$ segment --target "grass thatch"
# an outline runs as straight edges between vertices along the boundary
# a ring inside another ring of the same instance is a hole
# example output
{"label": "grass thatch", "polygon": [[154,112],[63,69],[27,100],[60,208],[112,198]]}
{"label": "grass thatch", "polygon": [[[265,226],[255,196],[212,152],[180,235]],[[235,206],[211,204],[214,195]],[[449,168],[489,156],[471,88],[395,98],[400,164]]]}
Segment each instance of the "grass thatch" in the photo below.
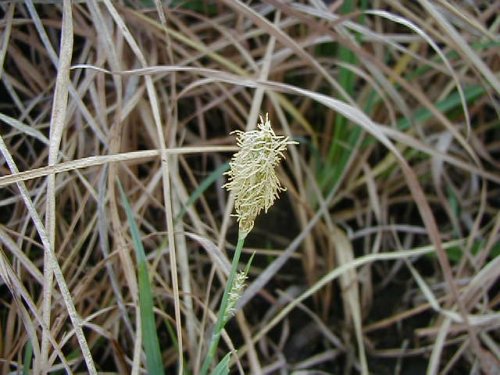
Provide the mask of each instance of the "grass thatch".
{"label": "grass thatch", "polygon": [[[141,322],[141,290],[151,294],[161,359],[166,373],[197,374],[203,361],[236,244],[237,226],[233,213],[234,198],[222,189],[229,159],[236,148],[232,131],[254,129],[259,115],[269,112],[275,131],[299,143],[290,147],[278,176],[287,191],[268,213],[260,215],[246,240],[241,268],[255,252],[245,290],[219,344],[218,359],[233,351],[229,364],[233,373],[263,374],[378,373],[494,373],[500,368],[499,327],[500,226],[499,5],[494,1],[260,1],[171,1],[167,7],[160,1],[68,1],[0,3],[0,373],[139,373],[146,370],[155,344]],[[124,203],[130,201],[129,222],[137,225],[144,252],[137,261]],[[123,201],[116,181],[122,184],[127,198]]]}

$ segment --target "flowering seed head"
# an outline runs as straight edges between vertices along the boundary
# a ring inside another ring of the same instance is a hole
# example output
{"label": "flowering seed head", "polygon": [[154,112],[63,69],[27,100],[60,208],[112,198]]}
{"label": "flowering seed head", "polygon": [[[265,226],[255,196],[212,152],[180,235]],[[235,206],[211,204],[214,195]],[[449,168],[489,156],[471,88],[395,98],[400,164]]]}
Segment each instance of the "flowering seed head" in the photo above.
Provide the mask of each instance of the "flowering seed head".
{"label": "flowering seed head", "polygon": [[266,212],[278,196],[279,192],[286,190],[280,183],[276,175],[275,168],[284,156],[287,145],[296,143],[283,136],[277,136],[271,128],[271,124],[266,113],[265,122],[261,116],[261,121],[258,125],[258,129],[246,132],[240,131],[234,131],[237,135],[237,144],[240,149],[233,157],[230,163],[230,170],[226,173],[229,177],[229,182],[223,186],[234,193],[236,214],[239,224],[239,230],[246,235],[253,229],[255,218],[263,208]]}
{"label": "flowering seed head", "polygon": [[239,271],[236,275],[233,285],[228,295],[228,302],[224,317],[224,320],[227,321],[235,315],[236,311],[236,305],[242,294],[245,287],[245,282],[247,278],[247,273],[244,271]]}

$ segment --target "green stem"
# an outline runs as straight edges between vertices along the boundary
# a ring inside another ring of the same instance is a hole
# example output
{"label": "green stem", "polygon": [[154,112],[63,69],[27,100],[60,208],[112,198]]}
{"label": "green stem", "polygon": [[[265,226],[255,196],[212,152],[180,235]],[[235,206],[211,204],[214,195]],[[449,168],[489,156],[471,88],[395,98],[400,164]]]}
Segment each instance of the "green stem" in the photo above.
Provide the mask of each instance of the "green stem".
{"label": "green stem", "polygon": [[238,234],[238,240],[232,262],[231,270],[228,279],[224,292],[219,311],[218,316],[211,339],[209,349],[200,371],[200,375],[206,375],[209,368],[215,356],[222,331],[226,322],[225,318],[227,314],[226,313],[228,302],[229,293],[233,285],[235,277],[236,276],[240,257],[246,235],[247,234],[240,231]]}

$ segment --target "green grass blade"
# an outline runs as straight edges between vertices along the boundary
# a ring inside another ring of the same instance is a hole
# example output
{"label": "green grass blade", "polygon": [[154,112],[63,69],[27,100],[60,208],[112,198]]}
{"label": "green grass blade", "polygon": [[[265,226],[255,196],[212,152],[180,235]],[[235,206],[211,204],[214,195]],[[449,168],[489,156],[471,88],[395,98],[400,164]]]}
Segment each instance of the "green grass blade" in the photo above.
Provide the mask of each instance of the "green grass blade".
{"label": "green grass blade", "polygon": [[146,258],[144,250],[137,225],[134,219],[133,213],[128,200],[119,181],[118,185],[132,236],[134,247],[138,265],[139,293],[139,298],[143,343],[143,347],[146,355],[147,369],[149,374],[164,374],[160,348],[156,327],[153,309],[153,303],[152,290],[149,278]]}
{"label": "green grass blade", "polygon": [[[458,93],[454,92],[444,99],[440,101],[436,104],[436,108],[441,112],[444,113],[448,112],[453,109],[458,108],[461,104],[460,97]],[[481,86],[469,86],[464,88],[464,94],[466,103],[471,103],[480,96],[485,94],[486,90]],[[422,122],[431,118],[435,115],[426,108],[421,107],[416,110],[412,115],[413,121],[418,122]],[[397,124],[398,129],[405,130],[409,128],[411,123],[409,119],[403,117]]]}
{"label": "green grass blade", "polygon": [[212,373],[212,375],[228,375],[229,373],[229,365],[230,357],[231,353],[227,353],[224,357],[217,365]]}
{"label": "green grass blade", "polygon": [[[327,172],[320,177],[320,186],[324,191],[328,191],[337,181],[342,174],[355,147],[357,141],[360,137],[362,133],[360,127],[353,127],[344,116],[337,114],[335,118],[335,129],[332,141],[329,150],[326,164],[322,170]],[[355,73],[343,65],[339,69],[339,82],[349,96],[354,95],[356,78]],[[347,65],[357,65],[357,57],[351,49],[340,43],[338,50],[338,56],[339,60]],[[343,2],[340,12],[345,15],[356,10],[355,2],[352,0]],[[367,5],[363,1],[361,5],[361,11]],[[359,20],[362,23],[365,17]],[[359,34],[355,36],[359,39]]]}
{"label": "green grass blade", "polygon": [[28,340],[25,347],[24,351],[23,362],[23,375],[28,375],[30,374],[30,370],[33,353],[33,349],[30,341]]}
{"label": "green grass blade", "polygon": [[225,288],[216,322],[209,346],[209,348],[201,369],[199,374],[203,375],[207,374],[209,368],[215,357],[219,340],[226,321],[225,317],[226,315],[226,310],[228,306],[229,294],[233,285],[238,269],[239,261],[245,240],[245,236],[240,230],[238,237],[238,242],[233,257],[231,269]]}
{"label": "green grass blade", "polygon": [[204,179],[190,196],[186,202],[177,216],[176,221],[180,220],[184,216],[186,212],[188,207],[198,200],[203,193],[219,178],[221,177],[223,173],[229,169],[229,163],[225,163],[221,165],[216,169],[212,172]]}

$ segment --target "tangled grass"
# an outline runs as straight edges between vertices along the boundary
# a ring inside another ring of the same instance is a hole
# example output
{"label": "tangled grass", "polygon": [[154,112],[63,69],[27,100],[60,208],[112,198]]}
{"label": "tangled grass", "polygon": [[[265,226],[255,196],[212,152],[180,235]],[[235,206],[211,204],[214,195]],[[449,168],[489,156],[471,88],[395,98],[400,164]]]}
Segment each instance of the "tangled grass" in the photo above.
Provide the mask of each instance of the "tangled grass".
{"label": "tangled grass", "polygon": [[[276,134],[294,140],[277,174],[286,191],[270,212],[259,215],[242,251],[242,264],[255,254],[241,298],[233,309],[235,317],[227,324],[217,354],[236,373],[410,373],[494,373],[499,370],[500,238],[499,5],[496,1],[277,1],[173,1],[167,6],[159,1],[52,1],[30,1],[1,2],[0,43],[0,373],[139,373],[150,367],[151,351],[157,345],[164,373],[198,374],[205,356],[236,243],[238,225],[233,215],[234,197],[222,188],[236,141],[231,132],[254,130],[259,116],[268,112]],[[141,320],[145,309],[151,310],[152,327]],[[151,294],[153,307],[144,302],[144,288]],[[125,200],[120,196],[117,181],[124,187]]]}

